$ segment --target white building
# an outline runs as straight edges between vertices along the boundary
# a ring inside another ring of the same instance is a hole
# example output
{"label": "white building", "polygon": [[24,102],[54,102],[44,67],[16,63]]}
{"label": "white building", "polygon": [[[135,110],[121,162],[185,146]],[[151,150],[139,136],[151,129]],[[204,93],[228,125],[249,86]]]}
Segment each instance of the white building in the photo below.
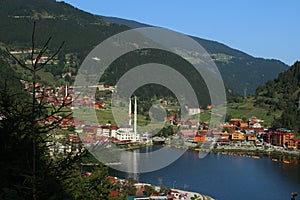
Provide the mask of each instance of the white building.
{"label": "white building", "polygon": [[193,115],[200,114],[201,110],[200,108],[188,108],[188,113],[189,115]]}
{"label": "white building", "polygon": [[140,135],[137,133],[135,133],[132,127],[128,125],[124,125],[120,127],[116,132],[116,139],[120,140],[121,141],[129,140],[133,142],[140,142]]}
{"label": "white building", "polygon": [[134,105],[134,124],[132,128],[131,121],[131,99],[129,99],[129,123],[130,124],[121,126],[118,130],[116,130],[115,134],[115,138],[121,141],[129,140],[132,142],[140,142],[140,134],[137,133],[137,100],[135,96]]}

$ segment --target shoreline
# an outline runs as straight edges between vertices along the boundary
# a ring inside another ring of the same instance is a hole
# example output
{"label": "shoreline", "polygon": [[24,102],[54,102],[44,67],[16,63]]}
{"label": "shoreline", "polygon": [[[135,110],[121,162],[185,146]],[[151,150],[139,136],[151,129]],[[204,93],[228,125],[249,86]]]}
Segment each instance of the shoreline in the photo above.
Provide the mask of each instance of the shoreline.
{"label": "shoreline", "polygon": [[299,159],[300,159],[300,153],[297,151],[281,151],[275,150],[257,149],[238,148],[213,148],[211,151],[211,152],[216,153],[235,153],[240,154],[238,153],[249,155],[259,155],[263,156],[286,157],[293,157]]}
{"label": "shoreline", "polygon": [[[201,150],[201,147],[197,146],[196,147],[186,146],[181,146],[164,144],[159,146],[166,146],[172,148],[181,149],[192,150],[196,151],[210,153],[208,152],[217,153],[229,153],[244,154],[249,155],[272,156],[277,157],[275,156],[284,157],[293,157],[299,159],[300,159],[300,151],[298,150],[293,151],[287,150],[282,151],[280,150],[274,150],[259,148],[232,147],[224,146],[215,147],[210,150]],[[121,147],[125,150],[133,150],[142,148],[150,146],[155,146],[159,144],[139,144],[137,145],[131,145],[128,147]]]}

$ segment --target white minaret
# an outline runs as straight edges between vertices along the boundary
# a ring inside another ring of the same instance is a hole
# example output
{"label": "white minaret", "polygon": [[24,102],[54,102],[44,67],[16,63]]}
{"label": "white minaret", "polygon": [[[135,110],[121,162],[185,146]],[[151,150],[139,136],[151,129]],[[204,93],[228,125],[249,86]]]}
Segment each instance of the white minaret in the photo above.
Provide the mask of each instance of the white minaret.
{"label": "white minaret", "polygon": [[137,131],[137,99],[135,95],[134,109],[134,132],[136,135]]}
{"label": "white minaret", "polygon": [[128,112],[129,116],[128,114],[129,119],[129,123],[130,127],[132,124],[132,120],[131,113],[132,115],[131,106],[132,106],[131,103],[131,98],[129,98],[129,114]]}

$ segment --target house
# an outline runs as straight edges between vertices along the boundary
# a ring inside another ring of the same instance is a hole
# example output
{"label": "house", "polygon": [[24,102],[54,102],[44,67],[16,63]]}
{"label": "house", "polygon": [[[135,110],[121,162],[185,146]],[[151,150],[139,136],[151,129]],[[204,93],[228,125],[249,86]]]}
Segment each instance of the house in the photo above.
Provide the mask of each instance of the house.
{"label": "house", "polygon": [[257,137],[253,134],[246,134],[247,141],[255,142],[257,139]]}
{"label": "house", "polygon": [[84,120],[74,119],[73,120],[73,125],[78,128],[82,128],[84,126],[85,122]]}
{"label": "house", "polygon": [[279,146],[284,146],[288,147],[290,140],[294,138],[295,135],[294,132],[289,132],[277,131],[273,131],[275,132],[271,132],[271,139],[272,145]]}
{"label": "house", "polygon": [[200,124],[198,120],[189,120],[188,123],[189,123],[191,128],[197,128]]}
{"label": "house", "polygon": [[78,144],[79,140],[80,142],[80,137],[78,135],[74,134],[68,134],[68,138],[71,143],[71,151],[74,152],[78,152],[80,150]]}
{"label": "house", "polygon": [[226,145],[230,144],[231,141],[228,139],[224,138],[220,138],[216,140],[218,141],[216,143],[219,145]]}
{"label": "house", "polygon": [[208,110],[212,109],[212,105],[210,104],[208,104],[207,107]]}
{"label": "house", "polygon": [[193,115],[200,114],[201,110],[200,108],[188,108],[188,115]]}
{"label": "house", "polygon": [[182,137],[186,140],[190,141],[194,141],[194,138],[197,133],[197,130],[181,130],[180,133]]}
{"label": "house", "polygon": [[229,120],[229,124],[232,125],[239,126],[239,125],[242,121],[243,120],[239,119],[234,118]]}
{"label": "house", "polygon": [[244,141],[245,139],[245,134],[240,132],[235,132],[231,134],[231,140],[234,141]]}
{"label": "house", "polygon": [[224,132],[217,131],[213,131],[212,134],[213,137],[216,138],[221,138],[222,137],[222,133]]}
{"label": "house", "polygon": [[222,132],[221,134],[221,138],[224,139],[229,139],[229,138],[231,135],[231,133],[226,132]]}
{"label": "house", "polygon": [[288,144],[288,148],[295,149],[300,149],[300,139],[298,138],[294,138],[290,139],[290,140]]}
{"label": "house", "polygon": [[206,139],[206,134],[204,133],[197,133],[194,137],[194,142],[204,142]]}
{"label": "house", "polygon": [[100,126],[100,129],[102,130],[101,133],[102,131],[101,135],[109,137],[110,135],[110,125],[102,125],[104,126]]}
{"label": "house", "polygon": [[151,138],[153,134],[151,133],[146,132],[146,133],[141,134],[141,141],[144,143],[150,143],[151,144],[152,143],[152,139]]}
{"label": "house", "polygon": [[249,123],[249,127],[252,128],[262,128],[262,125],[259,123]]}
{"label": "house", "polygon": [[294,132],[286,131],[273,131],[275,132],[271,132],[271,144],[277,146],[284,146],[288,147],[290,140],[294,138]]}
{"label": "house", "polygon": [[250,128],[262,128],[262,125],[259,123],[264,122],[263,120],[256,118],[258,117],[252,116],[253,117],[249,118],[248,123]]}
{"label": "house", "polygon": [[99,126],[91,126],[87,125],[83,127],[83,131],[84,133],[93,134],[97,134],[98,129],[97,131],[98,127]]}
{"label": "house", "polygon": [[248,127],[248,123],[244,122],[241,122],[239,125],[240,128],[247,128]]}
{"label": "house", "polygon": [[222,129],[228,132],[234,132],[236,130],[237,126],[238,125],[230,124],[227,123],[222,125]]}

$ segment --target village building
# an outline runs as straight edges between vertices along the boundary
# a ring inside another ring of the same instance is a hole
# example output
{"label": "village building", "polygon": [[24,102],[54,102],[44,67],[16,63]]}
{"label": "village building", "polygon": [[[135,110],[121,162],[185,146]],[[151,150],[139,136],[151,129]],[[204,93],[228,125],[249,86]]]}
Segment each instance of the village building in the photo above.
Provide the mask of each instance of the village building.
{"label": "village building", "polygon": [[245,134],[241,132],[235,132],[231,134],[231,140],[234,141],[244,141],[245,139]]}
{"label": "village building", "polygon": [[294,138],[294,132],[288,131],[275,131],[271,132],[271,144],[277,146],[283,146],[288,147],[290,140]]}

